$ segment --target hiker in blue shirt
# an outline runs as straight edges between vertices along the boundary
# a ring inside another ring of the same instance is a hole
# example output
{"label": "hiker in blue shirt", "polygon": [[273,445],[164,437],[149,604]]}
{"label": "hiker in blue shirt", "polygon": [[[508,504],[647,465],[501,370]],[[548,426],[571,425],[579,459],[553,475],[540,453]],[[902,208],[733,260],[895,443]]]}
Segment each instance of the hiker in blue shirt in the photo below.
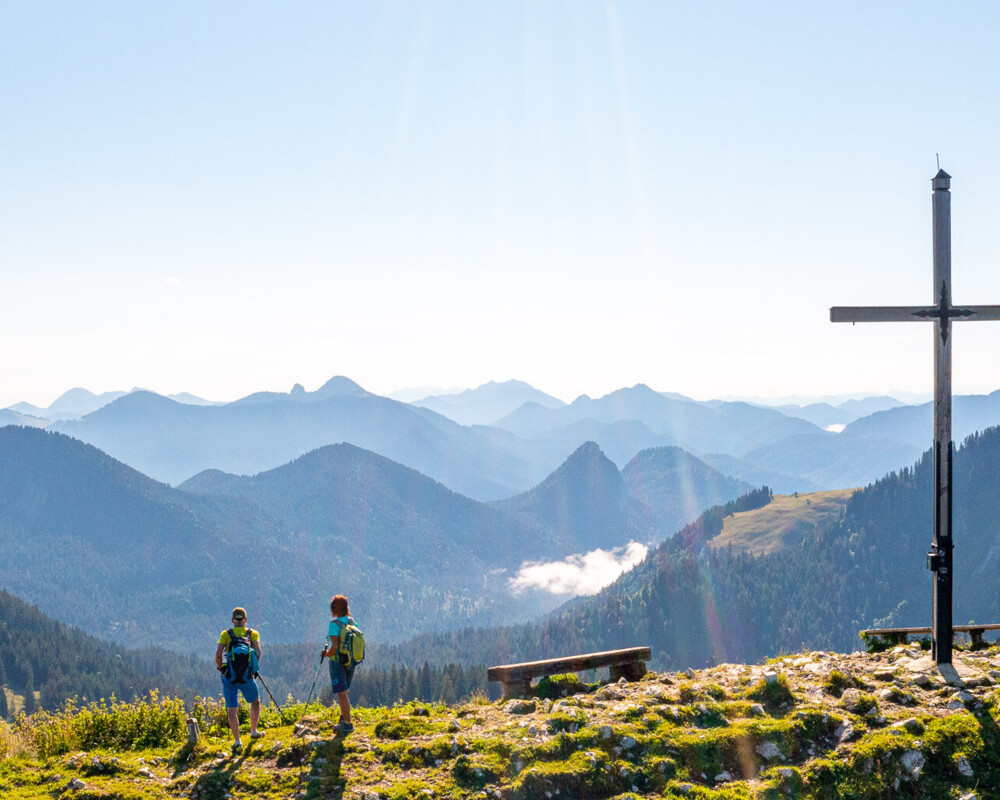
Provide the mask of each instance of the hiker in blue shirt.
{"label": "hiker in blue shirt", "polygon": [[229,725],[234,736],[233,755],[242,753],[238,714],[238,697],[240,692],[250,704],[250,738],[257,739],[265,735],[257,729],[261,706],[258,688],[254,680],[261,653],[259,633],[246,626],[246,610],[240,606],[233,609],[232,619],[233,627],[222,632],[219,639],[215,656],[215,663],[221,674],[223,692]]}
{"label": "hiker in blue shirt", "polygon": [[336,595],[331,600],[330,606],[332,618],[328,626],[327,643],[320,656],[329,657],[329,669],[333,693],[337,696],[341,711],[341,720],[333,729],[339,733],[350,733],[355,729],[351,721],[351,707],[349,697],[349,689],[355,670],[355,666],[348,666],[349,660],[348,655],[340,653],[341,629],[346,626],[356,624],[350,614],[348,599],[342,595]]}

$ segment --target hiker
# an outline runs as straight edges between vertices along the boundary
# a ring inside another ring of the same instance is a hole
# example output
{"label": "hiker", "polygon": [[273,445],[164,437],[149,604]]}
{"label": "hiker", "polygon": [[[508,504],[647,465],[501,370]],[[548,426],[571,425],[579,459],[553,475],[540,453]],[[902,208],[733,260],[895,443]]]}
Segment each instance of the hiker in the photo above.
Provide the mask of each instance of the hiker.
{"label": "hiker", "polygon": [[342,595],[336,595],[331,599],[330,606],[332,618],[328,626],[328,643],[321,652],[321,657],[329,657],[329,669],[333,693],[337,696],[341,711],[340,721],[334,728],[335,732],[347,734],[353,731],[354,727],[351,721],[351,707],[349,697],[349,688],[353,678],[355,667],[346,653],[340,652],[342,628],[356,624],[350,614],[348,599]]}
{"label": "hiker", "polygon": [[234,737],[232,753],[238,756],[243,750],[240,734],[238,711],[238,698],[240,692],[250,704],[250,738],[255,739],[263,737],[265,732],[257,730],[261,704],[255,678],[261,654],[259,633],[246,626],[247,618],[245,608],[235,607],[232,614],[233,627],[221,632],[215,656],[215,663],[222,676],[222,686],[228,721]]}

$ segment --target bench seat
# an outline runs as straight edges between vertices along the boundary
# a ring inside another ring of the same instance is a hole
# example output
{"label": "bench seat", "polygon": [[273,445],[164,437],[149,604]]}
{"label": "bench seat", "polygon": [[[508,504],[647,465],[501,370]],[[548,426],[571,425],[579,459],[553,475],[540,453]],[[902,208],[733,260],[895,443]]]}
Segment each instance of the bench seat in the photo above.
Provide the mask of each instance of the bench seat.
{"label": "bench seat", "polygon": [[[879,637],[896,644],[905,644],[911,635],[929,635],[933,632],[931,627],[910,627],[908,628],[886,628],[861,630],[860,634],[863,638],[872,637]],[[971,624],[969,625],[954,625],[952,630],[956,633],[967,633],[970,637],[973,649],[978,649],[985,646],[983,636],[986,631],[1000,630],[1000,624]]]}
{"label": "bench seat", "polygon": [[611,680],[615,681],[623,677],[630,681],[639,680],[646,672],[645,662],[651,660],[651,651],[649,647],[630,648],[490,667],[487,674],[489,682],[502,682],[504,699],[515,697],[523,697],[530,694],[532,678],[558,674],[578,672],[609,666]]}

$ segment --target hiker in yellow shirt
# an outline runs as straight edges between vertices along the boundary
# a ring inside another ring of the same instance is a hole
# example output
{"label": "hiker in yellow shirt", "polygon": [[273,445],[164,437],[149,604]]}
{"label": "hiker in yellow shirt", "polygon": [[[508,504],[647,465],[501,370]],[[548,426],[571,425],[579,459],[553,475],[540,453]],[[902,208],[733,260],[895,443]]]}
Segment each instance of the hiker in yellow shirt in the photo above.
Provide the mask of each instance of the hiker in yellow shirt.
{"label": "hiker in yellow shirt", "polygon": [[240,692],[250,704],[250,738],[256,739],[265,735],[257,729],[261,706],[258,689],[255,680],[261,652],[259,633],[246,626],[247,618],[245,609],[237,606],[233,611],[232,618],[233,627],[221,632],[215,655],[215,663],[222,676],[222,686],[228,721],[234,737],[232,751],[235,756],[242,753],[238,714],[238,697]]}

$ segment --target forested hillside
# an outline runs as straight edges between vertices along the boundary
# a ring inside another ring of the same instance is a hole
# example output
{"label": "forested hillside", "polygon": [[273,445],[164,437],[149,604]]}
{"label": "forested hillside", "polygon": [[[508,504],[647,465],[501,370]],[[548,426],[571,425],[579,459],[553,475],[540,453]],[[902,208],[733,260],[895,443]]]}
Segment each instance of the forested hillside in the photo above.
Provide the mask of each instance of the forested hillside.
{"label": "forested hillside", "polygon": [[6,687],[12,696],[0,690],[0,717],[14,715],[13,695],[17,695],[19,710],[30,712],[38,705],[51,710],[70,697],[93,700],[115,696],[126,700],[143,696],[154,688],[165,694],[215,693],[218,683],[209,661],[176,654],[156,646],[155,629],[136,637],[136,648],[129,649],[103,642],[47,616],[36,607],[5,591],[0,590],[0,687]]}

